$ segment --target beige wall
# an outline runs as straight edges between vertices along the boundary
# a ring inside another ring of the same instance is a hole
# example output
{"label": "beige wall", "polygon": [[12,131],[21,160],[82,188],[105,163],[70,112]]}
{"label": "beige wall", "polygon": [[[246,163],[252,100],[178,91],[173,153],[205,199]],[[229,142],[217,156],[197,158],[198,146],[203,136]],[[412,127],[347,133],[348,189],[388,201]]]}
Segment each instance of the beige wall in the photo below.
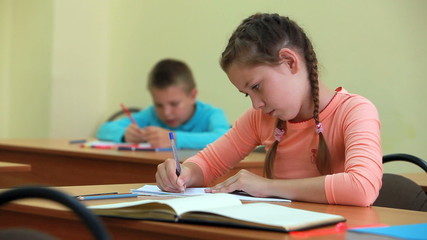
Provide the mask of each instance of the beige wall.
{"label": "beige wall", "polygon": [[52,10],[50,1],[37,0],[38,1],[23,1],[1,0],[0,3],[0,88],[0,137],[48,137],[49,115],[49,106],[51,91],[51,54],[52,38],[51,34],[52,18]]}
{"label": "beige wall", "polygon": [[304,28],[313,41],[320,61],[321,79],[332,88],[343,86],[349,91],[368,97],[378,108],[382,122],[383,153],[402,152],[412,153],[427,159],[425,138],[427,131],[425,124],[427,120],[426,99],[423,95],[427,85],[424,72],[427,67],[427,1],[421,0],[357,0],[352,1],[332,0],[315,1],[255,0],[183,0],[179,1],[159,0],[0,0],[0,138],[32,137],[53,137],[82,138],[94,135],[97,127],[105,118],[118,109],[120,101],[129,106],[147,107],[151,100],[145,88],[147,73],[157,60],[168,57],[185,60],[191,67],[197,80],[201,100],[211,103],[225,110],[232,124],[243,111],[251,106],[250,101],[234,89],[218,66],[218,60],[229,36],[242,19],[256,12],[277,12],[291,17]]}
{"label": "beige wall", "polygon": [[52,91],[50,105],[51,115],[50,113],[49,136],[54,138],[63,137],[83,138],[94,135],[97,126],[102,120],[107,108],[108,73],[110,28],[109,5],[103,0],[70,0],[53,1],[53,24],[52,67]]}

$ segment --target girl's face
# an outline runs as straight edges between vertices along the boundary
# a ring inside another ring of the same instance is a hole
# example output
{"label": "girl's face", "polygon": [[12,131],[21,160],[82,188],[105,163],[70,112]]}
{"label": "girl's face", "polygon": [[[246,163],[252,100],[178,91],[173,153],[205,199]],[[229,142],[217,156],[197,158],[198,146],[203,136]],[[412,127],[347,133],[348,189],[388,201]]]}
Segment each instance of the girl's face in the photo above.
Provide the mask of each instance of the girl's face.
{"label": "girl's face", "polygon": [[266,114],[276,117],[284,121],[301,121],[310,118],[312,113],[308,112],[308,116],[306,116],[304,103],[308,104],[308,99],[310,99],[310,87],[306,78],[302,80],[299,68],[295,71],[294,65],[290,64],[286,61],[284,61],[278,65],[264,65],[250,66],[241,64],[236,62],[232,63],[228,69],[227,74],[233,85],[241,92],[251,98],[253,108],[262,110]]}
{"label": "girl's face", "polygon": [[156,112],[160,120],[162,121],[170,127],[174,128],[178,127],[183,124],[191,118],[193,114],[195,109],[195,105],[197,90],[193,89],[189,94],[184,91],[182,86],[176,85],[178,86],[171,86],[165,89],[157,89],[153,88],[150,90]]}

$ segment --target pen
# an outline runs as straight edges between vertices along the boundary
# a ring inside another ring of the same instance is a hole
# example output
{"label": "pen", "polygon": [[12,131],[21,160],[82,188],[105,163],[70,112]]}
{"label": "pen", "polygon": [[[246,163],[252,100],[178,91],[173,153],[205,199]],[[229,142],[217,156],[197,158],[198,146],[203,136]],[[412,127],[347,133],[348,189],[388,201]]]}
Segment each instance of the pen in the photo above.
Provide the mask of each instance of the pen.
{"label": "pen", "polygon": [[69,144],[75,144],[84,143],[87,141],[84,139],[79,139],[75,140],[71,140],[70,139]]}
{"label": "pen", "polygon": [[154,151],[158,152],[165,151],[170,151],[173,149],[169,148],[158,148],[144,147],[140,147],[124,146],[120,146],[116,149],[120,151],[125,151]]}
{"label": "pen", "polygon": [[181,168],[178,156],[176,145],[175,141],[174,134],[173,132],[169,132],[169,136],[171,143],[171,145],[174,157],[176,164],[176,172],[177,176],[180,176],[181,172]]}
{"label": "pen", "polygon": [[87,148],[102,149],[113,149],[116,147],[112,145],[91,145],[81,144],[80,146],[83,148]]}
{"label": "pen", "polygon": [[133,124],[138,125],[135,120],[132,116],[128,109],[124,106],[125,105],[121,103],[121,105],[120,103],[122,109],[130,119],[131,120]]}
{"label": "pen", "polygon": [[107,195],[89,196],[81,196],[77,197],[77,199],[82,201],[83,200],[94,200],[109,199],[122,198],[126,198],[137,197],[138,195],[139,194],[128,193],[126,194],[117,194]]}
{"label": "pen", "polygon": [[75,196],[75,198],[84,197],[90,196],[94,196],[105,195],[118,194],[118,192],[105,192],[107,193],[103,193],[87,194],[79,195]]}

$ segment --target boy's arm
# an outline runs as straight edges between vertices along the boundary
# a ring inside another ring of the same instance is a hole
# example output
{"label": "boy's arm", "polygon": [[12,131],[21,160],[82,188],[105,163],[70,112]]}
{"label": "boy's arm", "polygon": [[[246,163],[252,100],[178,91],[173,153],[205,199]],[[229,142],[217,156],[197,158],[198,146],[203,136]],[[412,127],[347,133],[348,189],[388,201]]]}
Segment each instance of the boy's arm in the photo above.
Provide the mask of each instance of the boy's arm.
{"label": "boy's arm", "polygon": [[208,145],[216,140],[224,134],[230,129],[230,126],[224,112],[222,110],[214,111],[206,121],[199,124],[204,124],[207,126],[207,130],[202,132],[174,131],[177,139],[177,148],[196,149],[202,149]]}
{"label": "boy's arm", "polygon": [[[116,143],[124,142],[124,137],[126,129],[131,125],[131,121],[129,117],[125,117],[114,121],[106,122],[99,127],[96,137],[100,140],[118,142]],[[148,122],[150,118],[150,112],[148,108],[139,112],[131,114],[137,123],[140,128],[147,126]]]}
{"label": "boy's arm", "polygon": [[227,129],[218,130],[214,132],[202,132],[204,133],[196,132],[187,132],[179,131],[175,132],[177,140],[177,146],[178,148],[189,149],[202,149],[208,145],[209,144],[213,142],[228,131],[228,127]]}
{"label": "boy's arm", "polygon": [[101,140],[108,141],[112,141],[117,143],[122,142],[123,142],[123,137],[125,133],[126,129],[131,123],[130,119],[126,117],[116,121],[104,122],[106,123],[102,124],[98,130],[96,137]]}

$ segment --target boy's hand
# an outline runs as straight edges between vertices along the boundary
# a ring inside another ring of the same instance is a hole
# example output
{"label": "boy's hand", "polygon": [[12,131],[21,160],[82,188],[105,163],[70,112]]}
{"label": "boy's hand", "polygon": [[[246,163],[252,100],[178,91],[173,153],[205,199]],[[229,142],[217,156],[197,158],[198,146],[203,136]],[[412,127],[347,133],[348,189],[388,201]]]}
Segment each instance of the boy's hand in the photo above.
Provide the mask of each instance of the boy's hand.
{"label": "boy's hand", "polygon": [[140,129],[136,124],[132,124],[126,129],[125,134],[125,141],[129,143],[140,143],[145,141],[145,140],[143,136],[142,129]]}
{"label": "boy's hand", "polygon": [[151,126],[145,128],[141,130],[143,139],[149,143],[150,143],[152,147],[159,148],[164,148],[171,147],[171,143],[169,138],[169,134],[170,130],[165,129],[158,127]]}

